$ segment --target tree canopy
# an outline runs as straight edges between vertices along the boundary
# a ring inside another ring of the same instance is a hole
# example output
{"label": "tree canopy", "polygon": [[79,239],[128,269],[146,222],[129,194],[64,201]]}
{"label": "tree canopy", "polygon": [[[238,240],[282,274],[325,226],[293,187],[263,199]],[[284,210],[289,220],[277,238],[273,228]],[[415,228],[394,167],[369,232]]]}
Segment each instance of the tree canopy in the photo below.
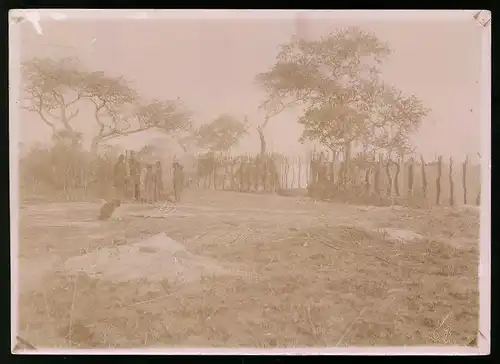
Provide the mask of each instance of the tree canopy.
{"label": "tree canopy", "polygon": [[197,131],[197,142],[198,146],[205,148],[213,152],[224,152],[229,150],[238,144],[239,140],[248,133],[246,125],[244,122],[238,120],[230,115],[225,114],[221,115],[211,122],[207,124],[203,124]]}
{"label": "tree canopy", "polygon": [[70,136],[76,135],[71,122],[78,114],[79,110],[73,106],[81,100],[83,91],[82,86],[84,82],[82,75],[79,71],[79,65],[76,60],[69,58],[58,60],[34,58],[22,64],[22,70],[24,82],[24,96],[22,106],[25,109],[37,113],[45,124],[51,129],[54,136],[62,126]]}
{"label": "tree canopy", "polygon": [[368,151],[381,150],[402,152],[410,149],[409,134],[417,130],[428,111],[417,97],[413,95],[408,96],[383,81],[381,75],[381,64],[392,52],[389,46],[374,35],[356,28],[344,28],[336,31],[317,40],[306,40],[295,38],[281,47],[273,67],[268,71],[257,75],[256,80],[266,92],[267,96],[263,108],[280,111],[290,105],[297,105],[302,107],[304,111],[298,121],[304,127],[301,140],[314,140],[333,150],[348,153],[353,145],[357,145]]}
{"label": "tree canopy", "polygon": [[[410,135],[417,131],[423,119],[429,111],[415,95],[407,95],[384,81],[382,75],[382,64],[392,51],[389,45],[372,34],[357,28],[343,28],[316,40],[307,40],[294,37],[280,48],[274,65],[267,71],[256,75],[256,80],[267,95],[261,106],[266,116],[257,128],[261,141],[261,154],[267,153],[263,130],[272,118],[291,105],[299,106],[303,111],[297,121],[303,126],[301,140],[317,141],[334,152],[343,152],[346,160],[350,158],[351,148],[360,148],[366,156],[378,152],[404,154],[412,150]],[[83,102],[91,102],[94,107],[94,121],[97,127],[93,140],[93,146],[106,136],[120,133],[131,128],[133,123],[139,129],[159,127],[169,132],[178,134],[186,145],[194,141],[198,146],[214,151],[227,151],[248,133],[247,123],[225,114],[198,128],[193,128],[193,114],[181,99],[169,100],[144,100],[125,78],[111,76],[102,71],[88,70],[75,58],[65,58],[58,60],[47,58],[34,58],[22,63],[22,72],[24,83],[23,107],[38,114],[42,122],[50,128],[54,137],[71,139],[76,143],[82,138],[73,123]]]}
{"label": "tree canopy", "polygon": [[180,99],[172,100],[165,100],[161,101],[156,99],[147,103],[137,104],[134,114],[138,121],[141,128],[158,127],[170,132],[176,132],[189,131],[192,126],[192,114]]}
{"label": "tree canopy", "polygon": [[141,100],[137,92],[125,78],[109,76],[104,71],[90,71],[83,67],[77,58],[65,58],[58,60],[47,58],[33,58],[22,63],[23,93],[22,107],[27,110],[38,114],[42,122],[50,128],[53,137],[59,140],[63,138],[70,139],[76,144],[81,141],[82,134],[74,128],[73,121],[78,115],[83,102],[91,102],[94,106],[94,121],[97,126],[97,131],[91,143],[95,147],[100,140],[108,136],[121,133],[133,127],[131,122],[135,121],[139,128],[160,127],[170,132],[186,131],[190,129],[192,124],[191,113],[180,100]]}

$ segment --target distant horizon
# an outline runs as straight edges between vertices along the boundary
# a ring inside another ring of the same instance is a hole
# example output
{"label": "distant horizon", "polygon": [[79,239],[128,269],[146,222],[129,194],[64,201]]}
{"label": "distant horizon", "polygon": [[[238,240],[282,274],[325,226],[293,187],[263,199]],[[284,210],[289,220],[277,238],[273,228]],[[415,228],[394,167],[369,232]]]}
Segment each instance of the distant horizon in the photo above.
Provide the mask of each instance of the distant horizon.
{"label": "distant horizon", "polygon": [[[333,28],[328,18],[314,18],[306,12],[300,12],[300,17],[240,19],[210,20],[175,19],[170,21],[157,19],[116,20],[104,19],[52,20],[42,19],[40,23],[43,35],[38,34],[29,22],[20,23],[21,58],[75,56],[91,69],[125,76],[144,98],[171,99],[179,97],[192,109],[198,124],[209,122],[219,115],[227,113],[241,119],[247,114],[252,125],[256,126],[264,118],[257,107],[265,95],[253,82],[255,74],[266,71],[273,65],[279,45],[290,40],[293,35],[316,38],[333,29],[346,26],[358,26],[364,30],[371,31],[393,48],[394,52],[383,66],[383,79],[405,92],[413,94],[422,99],[425,106],[432,110],[413,139],[418,154],[423,154],[427,160],[437,155],[452,156],[457,160],[463,160],[467,154],[472,161],[480,151],[480,115],[481,31],[475,24],[451,20],[406,21],[357,19],[355,12],[350,18],[337,19]],[[302,154],[316,143],[299,144],[301,126],[293,119],[298,120],[298,110],[290,109],[277,116],[265,130],[269,152]],[[27,144],[50,141],[50,130],[37,120],[37,115],[21,109],[21,141]],[[82,107],[77,123],[78,130],[84,133],[86,147],[95,128],[91,108]],[[256,153],[260,148],[257,132],[253,131],[236,149],[241,153]],[[171,39],[167,34],[176,34]]]}

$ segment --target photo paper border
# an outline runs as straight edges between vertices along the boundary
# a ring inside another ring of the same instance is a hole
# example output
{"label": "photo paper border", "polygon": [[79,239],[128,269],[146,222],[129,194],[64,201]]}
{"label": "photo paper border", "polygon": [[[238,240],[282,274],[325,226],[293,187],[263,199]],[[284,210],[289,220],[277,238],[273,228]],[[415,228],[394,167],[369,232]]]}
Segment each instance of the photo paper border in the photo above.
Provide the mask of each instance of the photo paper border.
{"label": "photo paper border", "polygon": [[[103,10],[81,9],[37,9],[23,10],[9,10],[9,101],[10,107],[9,130],[10,174],[11,258],[11,353],[35,355],[41,354],[130,355],[289,355],[486,355],[490,353],[491,263],[491,133],[491,20],[486,25],[478,23],[476,16],[480,10],[201,10],[141,10],[109,9]],[[476,348],[455,346],[405,347],[296,348],[284,349],[253,349],[249,348],[233,349],[196,348],[146,349],[92,349],[88,350],[68,349],[39,349],[35,351],[25,351],[13,352],[16,339],[18,296],[19,292],[17,282],[19,271],[18,262],[19,226],[19,126],[16,121],[19,117],[20,79],[20,28],[14,18],[21,18],[32,23],[36,28],[38,19],[66,20],[91,18],[108,19],[166,19],[170,18],[195,19],[253,19],[257,17],[267,19],[285,18],[296,19],[299,14],[307,14],[309,19],[332,19],[356,17],[356,20],[433,20],[454,21],[471,22],[470,26],[483,26],[482,47],[481,92],[481,108],[480,112],[481,132],[481,180],[480,245],[479,280],[480,304],[478,344]],[[491,19],[491,11],[482,10],[483,16]]]}

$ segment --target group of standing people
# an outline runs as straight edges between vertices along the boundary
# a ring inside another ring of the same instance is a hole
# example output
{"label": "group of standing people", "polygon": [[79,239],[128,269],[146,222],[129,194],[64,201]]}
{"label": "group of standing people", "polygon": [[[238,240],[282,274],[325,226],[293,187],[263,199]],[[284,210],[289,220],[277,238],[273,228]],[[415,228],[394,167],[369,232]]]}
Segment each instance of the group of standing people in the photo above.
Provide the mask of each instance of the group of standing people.
{"label": "group of standing people", "polygon": [[[120,155],[114,167],[114,186],[118,195],[118,199],[123,202],[124,198],[129,198],[134,201],[144,203],[155,203],[169,197],[165,192],[165,187],[163,181],[163,171],[161,162],[157,160],[156,164],[140,163],[137,159],[132,151],[127,161],[124,155]],[[180,163],[174,162],[172,166],[173,170],[173,189],[175,201],[180,201],[180,197],[184,183],[183,167]]]}

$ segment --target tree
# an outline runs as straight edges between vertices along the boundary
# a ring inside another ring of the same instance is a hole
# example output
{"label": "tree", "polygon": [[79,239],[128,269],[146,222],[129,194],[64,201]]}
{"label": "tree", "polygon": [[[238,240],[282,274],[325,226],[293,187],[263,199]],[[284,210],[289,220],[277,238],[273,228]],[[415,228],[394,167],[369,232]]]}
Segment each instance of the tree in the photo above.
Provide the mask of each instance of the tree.
{"label": "tree", "polygon": [[124,117],[121,108],[128,104],[132,104],[138,97],[136,91],[131,88],[126,80],[122,77],[112,77],[105,75],[103,71],[94,72],[86,73],[84,79],[84,87],[85,97],[93,103],[95,107],[94,114],[96,123],[98,124],[98,131],[92,140],[92,150],[95,150],[100,140],[108,136],[121,133],[131,126]]}
{"label": "tree", "polygon": [[343,152],[346,169],[348,169],[353,146],[362,147],[367,153],[371,149],[407,146],[408,133],[417,129],[422,118],[427,112],[415,96],[405,97],[395,89],[384,84],[380,76],[380,64],[391,52],[389,45],[381,41],[374,35],[355,28],[344,28],[318,40],[305,40],[294,38],[289,43],[282,46],[274,66],[267,72],[257,75],[257,80],[267,93],[267,104],[274,105],[274,109],[278,111],[295,104],[303,108],[305,113],[298,120],[304,127],[302,139],[316,140],[336,153]]}
{"label": "tree", "polygon": [[189,132],[192,127],[192,115],[180,99],[174,100],[169,100],[161,101],[156,99],[149,103],[137,105],[134,115],[139,123],[141,129],[146,129],[152,127],[158,127],[172,133],[185,132]]}
{"label": "tree", "polygon": [[83,94],[83,77],[80,71],[78,60],[73,58],[66,58],[59,60],[53,60],[49,58],[34,58],[22,63],[23,93],[23,97],[22,108],[37,113],[45,124],[50,127],[53,135],[56,135],[61,128],[65,130],[67,136],[71,138],[77,143],[79,137],[70,122],[78,115],[79,109],[75,108],[75,104],[82,100]]}
{"label": "tree", "polygon": [[[259,135],[260,143],[260,155],[263,157],[267,154],[267,143],[265,137],[264,130],[269,123],[271,119],[281,113],[286,107],[284,104],[274,99],[275,100],[267,100],[258,107],[265,112],[264,120],[261,124],[256,127],[256,129]],[[248,124],[248,120],[245,116],[245,124]]]}
{"label": "tree", "polygon": [[428,113],[430,109],[424,107],[423,103],[414,95],[407,95],[393,87],[384,86],[379,89],[379,98],[374,101],[378,111],[375,118],[368,119],[368,134],[372,149],[385,152],[389,159],[392,159],[394,153],[400,158],[409,153],[413,153],[414,149],[410,141],[410,136],[418,130],[424,118]]}
{"label": "tree", "polygon": [[216,152],[226,152],[236,145],[243,136],[247,135],[247,129],[245,123],[242,122],[227,114],[223,114],[210,123],[202,125],[197,131],[198,139],[198,146],[209,149],[209,151]]}

